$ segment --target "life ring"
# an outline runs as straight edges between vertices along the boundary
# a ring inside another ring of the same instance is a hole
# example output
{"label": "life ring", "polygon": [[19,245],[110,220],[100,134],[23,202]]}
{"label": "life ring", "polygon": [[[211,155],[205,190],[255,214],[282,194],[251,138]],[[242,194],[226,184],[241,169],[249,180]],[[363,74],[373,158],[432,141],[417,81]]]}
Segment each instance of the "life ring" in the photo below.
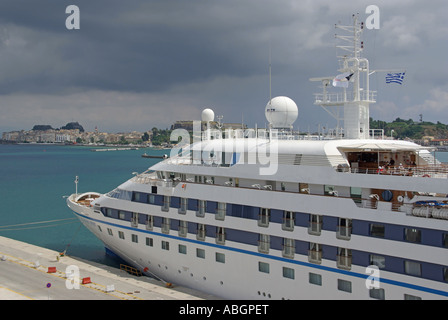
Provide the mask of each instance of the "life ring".
{"label": "life ring", "polygon": [[403,202],[404,199],[403,196],[401,196],[401,195],[397,197],[398,202]]}

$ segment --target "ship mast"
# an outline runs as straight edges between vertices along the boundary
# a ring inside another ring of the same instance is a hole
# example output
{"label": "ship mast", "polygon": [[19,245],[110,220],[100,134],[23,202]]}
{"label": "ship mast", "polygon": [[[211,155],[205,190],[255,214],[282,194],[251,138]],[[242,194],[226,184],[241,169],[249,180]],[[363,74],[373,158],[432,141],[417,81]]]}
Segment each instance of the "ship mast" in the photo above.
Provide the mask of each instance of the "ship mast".
{"label": "ship mast", "polygon": [[[338,35],[334,36],[344,43],[335,47],[347,52],[344,56],[339,56],[341,68],[337,70],[341,73],[336,76],[315,78],[311,78],[310,81],[320,81],[322,84],[323,92],[315,95],[315,100],[314,104],[322,107],[334,117],[338,120],[338,132],[340,119],[339,115],[340,107],[342,107],[344,112],[343,120],[344,122],[343,137],[350,139],[365,139],[369,138],[369,105],[375,102],[375,98],[376,92],[369,90],[369,61],[365,58],[360,57],[363,49],[363,43],[361,40],[361,36],[364,26],[363,22],[359,23],[357,15],[353,15],[353,24],[349,26],[335,25],[336,28],[348,34]],[[330,87],[336,87],[337,93],[329,93]]]}

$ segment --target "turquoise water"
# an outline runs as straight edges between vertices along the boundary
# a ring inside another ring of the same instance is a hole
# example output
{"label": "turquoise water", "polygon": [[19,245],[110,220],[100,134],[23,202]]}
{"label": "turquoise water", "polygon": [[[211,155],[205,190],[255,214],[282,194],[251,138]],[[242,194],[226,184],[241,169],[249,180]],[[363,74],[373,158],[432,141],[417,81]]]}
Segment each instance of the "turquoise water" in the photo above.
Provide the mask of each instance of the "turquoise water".
{"label": "turquoise water", "polygon": [[[132,177],[132,172],[142,172],[160,160],[140,157],[144,152],[155,154],[163,154],[170,150],[157,150],[149,149],[95,152],[90,151],[93,147],[72,146],[40,145],[33,145],[0,145],[0,236],[11,238],[62,252],[68,247],[67,254],[93,261],[109,264],[114,264],[114,260],[106,256],[103,244],[95,237],[76,219],[67,206],[63,196],[67,196],[75,192],[74,178],[79,175],[78,192],[94,191],[102,193],[108,192]],[[51,222],[31,224],[37,222],[50,221],[59,220]]]}

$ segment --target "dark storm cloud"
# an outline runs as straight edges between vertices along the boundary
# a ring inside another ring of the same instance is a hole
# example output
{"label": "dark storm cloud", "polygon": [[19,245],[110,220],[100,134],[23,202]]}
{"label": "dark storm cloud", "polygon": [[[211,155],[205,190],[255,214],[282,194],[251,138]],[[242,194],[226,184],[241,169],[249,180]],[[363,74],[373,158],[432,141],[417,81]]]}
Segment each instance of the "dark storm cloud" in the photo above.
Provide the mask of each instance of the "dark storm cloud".
{"label": "dark storm cloud", "polygon": [[[20,90],[55,92],[66,89],[91,88],[106,90],[124,90],[152,92],[166,89],[173,85],[187,81],[201,81],[223,75],[244,76],[263,71],[260,64],[260,55],[264,56],[264,64],[268,53],[266,43],[269,39],[258,39],[263,32],[263,23],[271,18],[271,27],[288,23],[288,17],[278,16],[267,8],[260,10],[256,2],[250,2],[245,11],[234,10],[235,4],[228,2],[225,6],[212,1],[183,2],[179,1],[76,1],[81,10],[81,29],[76,31],[65,30],[65,5],[70,2],[44,1],[15,1],[1,4],[0,11],[9,13],[2,18],[3,30],[12,42],[3,47],[16,69],[8,71],[16,75],[26,68],[26,75],[20,78],[21,88],[14,82],[3,80],[2,93]],[[260,41],[265,41],[265,48],[261,47]],[[20,43],[14,43],[13,36]]]}

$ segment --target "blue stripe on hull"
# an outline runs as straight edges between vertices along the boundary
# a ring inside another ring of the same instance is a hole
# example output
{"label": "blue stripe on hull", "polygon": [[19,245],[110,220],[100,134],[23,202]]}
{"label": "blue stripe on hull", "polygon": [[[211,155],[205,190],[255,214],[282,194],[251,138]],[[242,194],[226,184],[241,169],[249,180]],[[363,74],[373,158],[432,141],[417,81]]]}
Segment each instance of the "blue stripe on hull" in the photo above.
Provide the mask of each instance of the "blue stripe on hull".
{"label": "blue stripe on hull", "polygon": [[[163,237],[171,239],[183,241],[221,249],[260,257],[267,259],[276,260],[322,270],[346,275],[359,278],[367,279],[369,275],[354,272],[310,263],[288,259],[286,258],[273,256],[257,252],[250,251],[211,243],[207,243],[202,241],[190,239],[146,230],[144,230],[112,223],[84,216],[73,211],[77,215],[82,218],[120,228]],[[384,283],[408,288],[421,291],[443,296],[448,297],[448,292],[403,282],[382,278],[379,280]]]}

